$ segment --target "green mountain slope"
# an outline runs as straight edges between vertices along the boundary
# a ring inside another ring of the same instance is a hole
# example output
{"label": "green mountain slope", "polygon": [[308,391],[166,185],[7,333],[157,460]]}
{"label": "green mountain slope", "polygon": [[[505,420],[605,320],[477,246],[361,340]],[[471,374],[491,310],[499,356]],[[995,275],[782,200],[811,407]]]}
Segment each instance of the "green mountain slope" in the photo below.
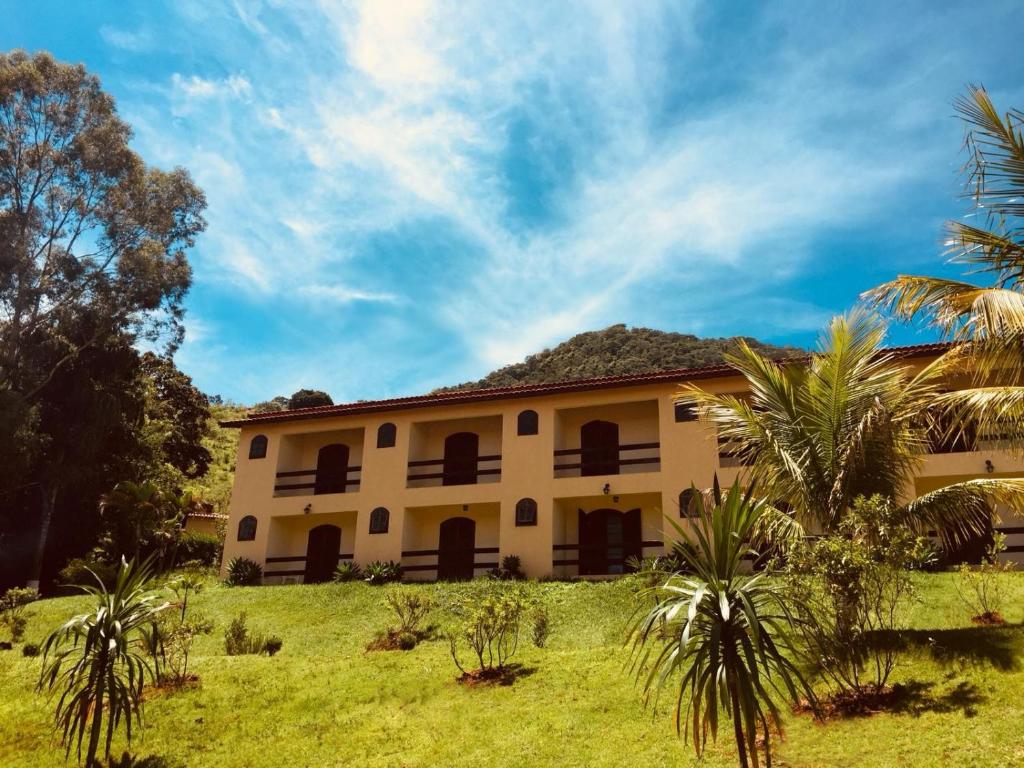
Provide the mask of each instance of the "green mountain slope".
{"label": "green mountain slope", "polygon": [[[528,357],[522,362],[503,367],[479,380],[437,390],[447,391],[546,383],[587,378],[714,365],[723,362],[725,354],[735,348],[738,338],[700,338],[694,335],[660,331],[646,328],[631,328],[620,324],[601,330],[579,334],[556,346]],[[781,347],[745,338],[753,348],[770,357],[784,357],[801,354],[805,351],[794,347]]]}

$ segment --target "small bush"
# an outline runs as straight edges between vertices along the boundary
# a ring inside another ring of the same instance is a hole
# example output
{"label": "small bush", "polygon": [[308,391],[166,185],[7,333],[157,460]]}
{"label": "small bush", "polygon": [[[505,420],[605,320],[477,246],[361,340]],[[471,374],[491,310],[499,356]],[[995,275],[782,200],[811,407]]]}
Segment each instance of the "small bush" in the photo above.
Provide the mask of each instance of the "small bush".
{"label": "small bush", "polygon": [[537,648],[541,648],[545,647],[547,640],[550,635],[550,621],[548,611],[542,606],[538,606],[534,608],[531,616],[532,622],[532,637],[533,643]]}
{"label": "small bush", "polygon": [[58,572],[57,582],[62,586],[84,586],[88,585],[95,586],[97,577],[109,590],[113,585],[116,579],[117,567],[99,559],[98,557],[91,556],[86,558],[75,558],[69,561],[65,567]]}
{"label": "small bush", "polygon": [[361,579],[363,575],[360,566],[353,561],[344,561],[339,563],[334,572],[333,577],[333,581],[341,583],[353,581]]}
{"label": "small bush", "polygon": [[412,632],[404,631],[397,634],[397,645],[402,650],[410,650],[414,649],[418,642],[418,636]]}
{"label": "small bush", "polygon": [[260,634],[250,632],[247,626],[247,614],[243,612],[233,619],[225,631],[225,649],[228,656],[246,655],[252,655],[264,653],[271,657],[281,650],[283,642],[278,636],[265,637]]}
{"label": "small bush", "polygon": [[185,532],[181,535],[178,552],[178,562],[194,562],[206,567],[211,567],[219,564],[222,551],[222,543],[219,537],[212,534],[190,532]]}
{"label": "small bush", "polygon": [[35,643],[26,643],[22,649],[22,653],[24,657],[35,657],[39,655],[40,651],[40,646]]}
{"label": "small bush", "polygon": [[[446,608],[453,618],[447,630],[451,656],[458,669],[467,677],[479,676],[488,677],[501,672],[517,650],[524,611],[526,607],[525,595],[521,587],[493,582],[481,582],[481,586],[473,585],[463,589],[453,590],[446,594]],[[467,670],[458,649],[464,643],[469,646],[479,666],[473,671]]]}
{"label": "small bush", "polygon": [[974,567],[964,563],[958,567],[955,585],[959,597],[971,612],[973,621],[980,624],[1000,625],[1005,623],[1002,613],[1004,597],[1002,575],[1013,571],[1016,563],[1000,560],[1000,554],[1005,550],[1006,534],[996,533],[982,563]]}
{"label": "small bush", "polygon": [[262,567],[257,563],[247,558],[241,557],[235,557],[230,562],[227,569],[227,578],[224,582],[230,586],[246,586],[259,585],[262,581]]}
{"label": "small bush", "polygon": [[13,588],[6,591],[0,599],[0,622],[6,626],[10,634],[12,644],[19,642],[23,638],[28,619],[24,616],[25,609],[28,604],[38,599],[38,593],[35,589],[21,588]]}
{"label": "small bush", "polygon": [[385,602],[395,613],[399,622],[397,631],[416,634],[420,631],[420,626],[422,622],[432,609],[433,604],[429,597],[418,591],[403,590],[398,588],[391,588],[385,595]]}
{"label": "small bush", "polygon": [[493,578],[501,580],[520,580],[525,579],[525,574],[522,570],[520,557],[516,555],[508,555],[503,558],[500,567],[490,571],[489,575]]}
{"label": "small bush", "polygon": [[393,561],[374,561],[365,566],[363,578],[366,582],[372,585],[380,585],[388,583],[400,581],[403,574],[403,570],[401,565]]}

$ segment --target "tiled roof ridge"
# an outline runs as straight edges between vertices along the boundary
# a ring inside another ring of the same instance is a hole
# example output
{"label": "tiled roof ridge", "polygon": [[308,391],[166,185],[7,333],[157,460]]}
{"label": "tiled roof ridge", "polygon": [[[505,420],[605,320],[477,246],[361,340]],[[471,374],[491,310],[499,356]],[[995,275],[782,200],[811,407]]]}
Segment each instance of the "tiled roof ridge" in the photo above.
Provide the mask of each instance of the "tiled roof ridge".
{"label": "tiled roof ridge", "polygon": [[[570,391],[581,391],[611,387],[620,384],[636,385],[674,379],[708,378],[714,375],[736,372],[731,364],[719,363],[714,365],[577,379],[558,382],[526,384],[480,389],[452,390],[427,394],[295,409],[247,415],[245,419],[221,422],[223,427],[238,427],[260,423],[270,423],[304,419],[399,409],[406,407],[421,407],[451,403],[482,401],[520,396],[534,396]],[[886,348],[885,352],[904,357],[943,351],[952,345],[947,342],[932,343]],[[808,359],[810,354],[777,359],[779,362],[795,362]]]}

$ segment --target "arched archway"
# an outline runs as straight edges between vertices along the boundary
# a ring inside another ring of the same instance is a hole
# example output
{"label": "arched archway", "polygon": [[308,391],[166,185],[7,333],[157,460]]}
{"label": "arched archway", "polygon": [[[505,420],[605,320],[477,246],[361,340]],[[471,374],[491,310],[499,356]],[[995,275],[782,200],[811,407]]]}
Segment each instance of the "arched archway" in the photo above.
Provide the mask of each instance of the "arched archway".
{"label": "arched archway", "polygon": [[338,564],[341,542],[341,529],[335,525],[323,524],[310,529],[308,536],[304,579],[304,583],[318,583],[330,581]]}
{"label": "arched archway", "polygon": [[475,549],[475,520],[463,517],[455,517],[443,521],[440,526],[438,554],[438,580],[465,580],[473,578]]}

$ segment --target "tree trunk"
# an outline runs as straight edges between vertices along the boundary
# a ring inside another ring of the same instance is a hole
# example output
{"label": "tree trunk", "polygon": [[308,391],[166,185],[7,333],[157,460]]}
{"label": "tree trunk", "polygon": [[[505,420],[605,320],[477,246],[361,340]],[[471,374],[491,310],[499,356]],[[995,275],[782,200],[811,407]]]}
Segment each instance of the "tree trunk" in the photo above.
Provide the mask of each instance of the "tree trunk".
{"label": "tree trunk", "polygon": [[738,750],[739,761],[741,768],[749,768],[745,736],[743,729],[740,704],[738,696],[739,692],[734,679],[730,679],[728,683],[730,691],[730,697],[732,701],[732,716],[735,738]]}
{"label": "tree trunk", "polygon": [[39,535],[33,563],[26,582],[27,586],[38,590],[44,563],[49,531],[58,490],[57,485],[52,479],[40,483],[40,516]]}
{"label": "tree trunk", "polygon": [[[102,727],[103,711],[105,691],[104,686],[105,672],[101,672],[97,679],[98,687],[93,704],[93,717],[91,725],[88,749],[85,764],[86,768],[97,765],[96,759]],[[102,649],[100,668],[105,670],[107,663],[107,649]]]}

